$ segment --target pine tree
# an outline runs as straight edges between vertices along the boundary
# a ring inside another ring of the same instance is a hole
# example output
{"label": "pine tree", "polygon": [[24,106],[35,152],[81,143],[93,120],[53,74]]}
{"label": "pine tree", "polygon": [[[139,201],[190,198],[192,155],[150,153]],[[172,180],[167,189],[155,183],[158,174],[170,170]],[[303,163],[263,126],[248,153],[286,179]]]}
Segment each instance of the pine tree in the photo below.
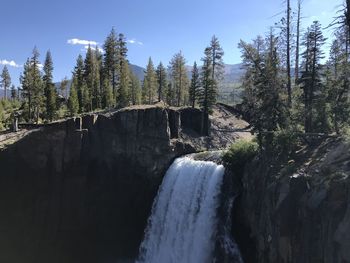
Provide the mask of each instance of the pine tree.
{"label": "pine tree", "polygon": [[143,103],[147,104],[151,104],[156,101],[156,92],[157,88],[156,77],[156,72],[155,72],[153,63],[151,58],[150,56],[146,70],[144,79],[143,84],[142,97]]}
{"label": "pine tree", "polygon": [[110,82],[112,86],[113,94],[113,95],[116,100],[117,90],[116,91],[117,84],[117,74],[119,66],[118,61],[118,42],[116,33],[114,28],[113,27],[110,33],[106,39],[104,45],[104,75]]}
{"label": "pine tree", "polygon": [[182,52],[178,52],[180,53],[175,54],[170,62],[170,69],[172,81],[172,84],[175,91],[176,105],[178,107],[185,105],[188,101],[188,85],[189,81],[187,75],[186,66],[185,64],[186,62]]}
{"label": "pine tree", "polygon": [[53,78],[52,74],[53,70],[53,65],[51,53],[49,50],[46,55],[44,66],[43,68],[44,72],[43,81],[45,97],[45,118],[50,121],[52,121],[53,120],[56,113],[57,108],[56,107],[57,95],[54,83],[53,82]]}
{"label": "pine tree", "polygon": [[202,59],[203,64],[200,77],[201,79],[201,88],[199,92],[199,100],[198,100],[200,107],[203,111],[206,114],[210,113],[214,104],[215,104],[216,98],[216,93],[215,88],[214,81],[212,77],[213,70],[212,69],[212,51],[210,47],[207,47],[204,52],[204,56],[205,55]]}
{"label": "pine tree", "polygon": [[78,99],[79,107],[79,111],[81,114],[84,110],[84,103],[83,98],[85,82],[84,77],[84,62],[83,58],[81,54],[80,53],[77,59],[76,64],[76,65],[73,72],[73,76],[72,79],[76,79],[76,87]]}
{"label": "pine tree", "polygon": [[108,109],[114,106],[114,100],[112,86],[109,80],[110,79],[105,78],[103,84],[103,89],[102,106],[103,108],[107,108]]}
{"label": "pine tree", "polygon": [[125,107],[129,105],[129,86],[130,88],[129,67],[127,57],[127,46],[125,38],[123,34],[119,34],[118,40],[117,43],[118,51],[117,56],[117,60],[119,64],[118,69],[118,75],[117,96],[117,105],[120,107]]}
{"label": "pine tree", "polygon": [[15,86],[13,84],[11,87],[11,98],[13,101],[17,99],[18,95],[17,97],[17,91]]}
{"label": "pine tree", "polygon": [[321,30],[321,26],[317,20],[308,28],[303,45],[306,48],[302,55],[303,61],[303,65],[304,69],[301,73],[301,78],[299,82],[303,91],[304,98],[305,120],[304,124],[305,132],[310,132],[314,131],[313,123],[314,119],[314,113],[315,93],[321,89],[321,70],[322,66],[321,61],[324,57],[322,48],[324,44],[326,39],[324,38]]}
{"label": "pine tree", "polygon": [[11,79],[7,66],[5,65],[2,72],[1,77],[1,85],[4,90],[4,96],[6,100],[7,98],[7,91],[10,87],[11,83]]}
{"label": "pine tree", "polygon": [[335,34],[336,38],[333,42],[331,46],[330,52],[329,59],[327,63],[326,78],[325,88],[328,93],[328,99],[330,106],[330,113],[334,129],[337,134],[339,134],[341,127],[349,121],[350,105],[348,97],[349,90],[348,77],[348,67],[349,67],[347,51],[348,47],[347,32],[344,28],[340,28]]}
{"label": "pine tree", "polygon": [[163,100],[165,95],[165,91],[167,87],[167,74],[166,69],[163,65],[161,61],[158,66],[156,71],[158,88],[158,100],[159,102]]}
{"label": "pine tree", "polygon": [[212,75],[211,77],[215,86],[215,89],[218,89],[219,84],[222,79],[224,67],[223,58],[224,53],[223,50],[220,45],[218,38],[214,35],[212,38],[210,45],[211,54],[212,56],[211,60],[212,66],[211,64]]}
{"label": "pine tree", "polygon": [[141,85],[139,80],[135,74],[131,73],[131,77],[130,92],[131,101],[132,105],[137,105],[141,103]]}
{"label": "pine tree", "polygon": [[196,62],[194,62],[191,78],[191,83],[189,91],[189,97],[190,103],[193,109],[195,107],[196,101],[198,97],[199,93],[199,88],[200,90],[201,85],[199,77],[199,73]]}
{"label": "pine tree", "polygon": [[300,40],[300,36],[301,14],[301,1],[303,0],[298,0],[297,17],[297,24],[296,41],[295,58],[295,84],[299,78],[299,58]]}
{"label": "pine tree", "polygon": [[24,107],[28,110],[27,113],[28,120],[31,121],[32,113],[32,103],[33,93],[33,88],[31,84],[30,68],[31,66],[29,57],[24,65],[24,69],[22,73],[21,72],[20,80],[22,88],[22,90],[21,94],[25,102]]}
{"label": "pine tree", "polygon": [[94,109],[93,104],[93,93],[95,81],[95,60],[92,48],[91,48],[89,44],[84,62],[84,78],[86,86],[86,90],[84,91],[85,105],[85,111],[91,111]]}
{"label": "pine tree", "polygon": [[59,89],[61,93],[61,96],[67,99],[67,93],[69,81],[68,81],[67,77],[65,77],[61,80],[60,84]]}
{"label": "pine tree", "polygon": [[40,66],[39,57],[39,53],[36,47],[33,49],[32,58],[28,59],[24,66],[24,70],[21,76],[22,92],[23,97],[26,99],[26,103],[28,107],[28,118],[31,122],[34,116],[35,120],[38,124],[40,116],[42,111],[44,99],[44,93],[42,80],[39,67]]}
{"label": "pine tree", "polygon": [[77,92],[78,81],[77,78],[74,78],[72,82],[71,88],[70,89],[70,93],[68,101],[68,108],[71,115],[71,116],[75,116],[78,113],[79,109],[78,93]]}
{"label": "pine tree", "polygon": [[37,124],[39,121],[40,115],[43,109],[44,98],[44,92],[42,80],[40,70],[39,53],[36,47],[35,47],[33,51],[33,53],[30,63],[31,61],[31,74],[32,84],[34,93],[33,94],[33,98],[34,114]]}
{"label": "pine tree", "polygon": [[261,147],[268,147],[271,142],[272,136],[271,132],[275,131],[285,125],[285,118],[283,102],[281,96],[282,92],[281,88],[282,80],[280,77],[280,65],[279,56],[277,52],[277,39],[271,30],[265,41],[259,36],[251,45],[241,40],[239,47],[242,51],[242,55],[244,66],[246,71],[242,81],[242,85],[245,90],[244,94],[243,105],[250,115],[250,121],[254,131],[258,133],[258,139]]}

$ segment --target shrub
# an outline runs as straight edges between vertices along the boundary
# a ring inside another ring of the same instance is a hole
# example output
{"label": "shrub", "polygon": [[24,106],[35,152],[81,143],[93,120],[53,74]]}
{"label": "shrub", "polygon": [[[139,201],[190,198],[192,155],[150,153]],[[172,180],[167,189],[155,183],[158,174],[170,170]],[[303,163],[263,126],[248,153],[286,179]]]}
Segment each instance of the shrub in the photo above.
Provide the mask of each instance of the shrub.
{"label": "shrub", "polygon": [[258,151],[258,144],[254,142],[251,141],[239,140],[231,146],[228,150],[223,156],[223,160],[226,167],[227,167],[240,177],[243,174],[245,165],[249,162],[253,160],[253,159],[256,155]]}

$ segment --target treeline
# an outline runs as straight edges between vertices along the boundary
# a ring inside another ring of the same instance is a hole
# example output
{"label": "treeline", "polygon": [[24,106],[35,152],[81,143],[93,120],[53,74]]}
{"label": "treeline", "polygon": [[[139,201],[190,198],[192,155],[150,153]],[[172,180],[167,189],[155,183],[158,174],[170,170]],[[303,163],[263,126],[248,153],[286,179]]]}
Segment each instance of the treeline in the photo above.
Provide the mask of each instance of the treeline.
{"label": "treeline", "polygon": [[[205,49],[200,69],[195,62],[193,67],[191,80],[188,76],[185,56],[180,52],[175,54],[169,63],[168,68],[161,63],[155,67],[150,57],[146,68],[144,78],[141,82],[132,71],[127,56],[128,51],[126,37],[122,34],[117,34],[113,28],[103,44],[103,51],[96,47],[88,46],[85,57],[79,55],[72,73],[71,82],[66,78],[60,82],[60,86],[56,87],[53,81],[53,73],[54,67],[50,50],[46,54],[43,66],[40,62],[38,49],[34,48],[32,55],[26,62],[20,78],[21,87],[17,90],[12,86],[11,93],[12,100],[16,99],[21,101],[20,117],[27,122],[50,122],[59,118],[99,110],[125,107],[130,105],[145,104],[152,104],[162,101],[170,106],[200,106],[205,112],[210,112],[213,105],[216,101],[218,84],[222,76],[223,64],[223,51],[217,38],[213,36],[209,46]],[[5,99],[9,98],[7,93],[11,84],[11,78],[5,66],[2,75],[2,86],[5,92]]]}
{"label": "treeline", "polygon": [[[301,19],[302,3],[298,0],[296,13],[292,11],[290,0],[286,0],[286,16],[277,24],[278,32],[275,25],[265,37],[259,36],[250,43],[243,41],[239,44],[242,54],[243,61],[246,72],[242,80],[242,86],[244,90],[243,108],[248,115],[254,130],[257,134],[261,146],[267,148],[273,143],[274,132],[289,131],[296,133],[302,132],[309,133],[334,133],[339,134],[346,133],[349,129],[349,113],[350,108],[349,93],[349,14],[347,8],[338,13],[345,14],[337,17],[333,23],[327,26],[333,28],[335,37],[332,43],[327,61],[325,57],[325,45],[326,39],[323,34],[321,24],[316,20],[302,33],[302,23]],[[291,29],[296,28],[296,33]],[[295,20],[292,14],[296,14]]]}

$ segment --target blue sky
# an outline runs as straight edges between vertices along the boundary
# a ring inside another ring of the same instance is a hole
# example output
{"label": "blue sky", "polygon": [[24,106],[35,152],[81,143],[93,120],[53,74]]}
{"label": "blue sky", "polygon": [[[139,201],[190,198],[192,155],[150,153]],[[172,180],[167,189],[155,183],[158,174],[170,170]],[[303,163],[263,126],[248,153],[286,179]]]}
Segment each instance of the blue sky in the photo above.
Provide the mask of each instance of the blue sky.
{"label": "blue sky", "polygon": [[[32,49],[36,45],[40,51],[42,62],[48,48],[52,52],[55,70],[54,75],[55,81],[59,81],[65,76],[70,77],[78,53],[84,54],[87,41],[101,45],[113,26],[119,32],[123,32],[129,40],[129,59],[131,63],[143,66],[147,63],[148,57],[152,57],[155,63],[161,61],[166,64],[171,59],[172,55],[180,50],[184,53],[188,64],[192,64],[195,60],[199,61],[213,34],[217,35],[225,51],[224,62],[231,64],[240,62],[240,53],[237,47],[239,40],[250,40],[259,34],[263,34],[268,31],[269,27],[279,20],[280,16],[271,17],[284,10],[283,0],[137,0],[101,0],[97,1],[83,0],[33,0],[29,1],[21,0],[2,1],[1,12],[0,70],[7,63],[14,84],[19,85],[19,75],[22,70],[22,65],[31,54]],[[304,0],[303,7],[303,27],[305,28],[314,20],[319,20],[324,26],[330,23],[344,0]],[[325,35],[329,37],[331,31],[326,31]],[[297,0],[292,0],[293,6]]]}

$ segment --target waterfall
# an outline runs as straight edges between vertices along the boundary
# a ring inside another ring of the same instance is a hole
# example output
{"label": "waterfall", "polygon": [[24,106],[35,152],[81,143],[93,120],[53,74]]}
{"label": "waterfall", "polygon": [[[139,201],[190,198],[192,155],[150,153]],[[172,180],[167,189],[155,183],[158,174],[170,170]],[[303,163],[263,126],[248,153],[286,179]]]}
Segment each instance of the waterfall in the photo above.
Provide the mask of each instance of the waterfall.
{"label": "waterfall", "polygon": [[164,178],[153,205],[152,212],[145,233],[145,237],[141,245],[138,263],[199,263],[213,262],[213,256],[217,226],[217,209],[220,204],[220,194],[224,173],[224,167],[213,162],[203,161],[197,161],[187,157],[183,157],[175,160],[168,170]]}

